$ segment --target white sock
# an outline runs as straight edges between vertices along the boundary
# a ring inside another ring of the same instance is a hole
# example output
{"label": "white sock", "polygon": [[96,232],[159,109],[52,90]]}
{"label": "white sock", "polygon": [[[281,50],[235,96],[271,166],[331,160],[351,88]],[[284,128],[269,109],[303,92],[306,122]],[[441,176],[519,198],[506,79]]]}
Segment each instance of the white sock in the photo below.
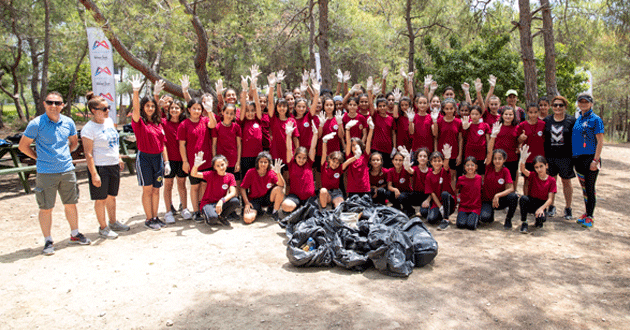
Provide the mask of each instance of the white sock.
{"label": "white sock", "polygon": [[75,230],[71,230],[71,235],[73,236],[77,236],[79,234],[79,230],[77,229],[73,229]]}
{"label": "white sock", "polygon": [[53,242],[52,236],[47,236],[46,238],[45,236],[45,241],[48,242]]}

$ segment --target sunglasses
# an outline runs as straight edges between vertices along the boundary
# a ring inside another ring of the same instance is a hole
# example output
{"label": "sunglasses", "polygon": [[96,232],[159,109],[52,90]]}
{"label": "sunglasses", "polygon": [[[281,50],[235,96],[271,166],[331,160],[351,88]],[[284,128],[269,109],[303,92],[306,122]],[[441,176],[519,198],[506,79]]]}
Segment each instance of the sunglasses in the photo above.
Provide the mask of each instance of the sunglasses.
{"label": "sunglasses", "polygon": [[52,105],[56,106],[60,106],[63,105],[63,101],[57,101],[45,100],[45,102],[47,105],[54,106]]}
{"label": "sunglasses", "polygon": [[552,105],[554,106],[552,107],[556,108],[565,107],[565,104],[556,103]]}
{"label": "sunglasses", "polygon": [[111,106],[106,106],[108,107],[100,108],[94,108],[94,110],[95,110],[105,111],[103,112],[108,111],[111,109]]}
{"label": "sunglasses", "polygon": [[582,99],[577,102],[579,103],[589,103],[591,102],[586,99]]}

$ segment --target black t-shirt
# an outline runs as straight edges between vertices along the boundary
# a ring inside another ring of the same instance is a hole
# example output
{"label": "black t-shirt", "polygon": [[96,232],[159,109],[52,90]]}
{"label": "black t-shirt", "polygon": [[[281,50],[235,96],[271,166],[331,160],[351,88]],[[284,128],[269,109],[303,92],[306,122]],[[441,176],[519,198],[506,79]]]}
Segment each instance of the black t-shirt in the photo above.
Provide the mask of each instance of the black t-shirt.
{"label": "black t-shirt", "polygon": [[545,155],[549,158],[572,158],[572,149],[571,142],[572,130],[576,120],[575,117],[565,114],[565,118],[561,121],[557,121],[554,119],[554,115],[549,115],[544,119],[545,125]]}

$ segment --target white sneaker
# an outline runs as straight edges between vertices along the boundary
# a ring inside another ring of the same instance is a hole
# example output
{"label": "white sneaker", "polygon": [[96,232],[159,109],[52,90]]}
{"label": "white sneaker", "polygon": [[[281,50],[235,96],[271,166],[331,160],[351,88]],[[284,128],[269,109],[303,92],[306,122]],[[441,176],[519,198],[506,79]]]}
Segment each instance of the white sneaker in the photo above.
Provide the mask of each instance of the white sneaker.
{"label": "white sneaker", "polygon": [[181,212],[180,214],[182,215],[183,219],[188,220],[192,219],[192,215],[190,211],[186,208],[184,208]]}
{"label": "white sneaker", "polygon": [[166,213],[164,219],[166,224],[171,224],[175,223],[175,219],[172,212],[170,211]]}
{"label": "white sneaker", "polygon": [[110,229],[109,227],[105,227],[104,229],[100,229],[99,227],[99,236],[100,236],[107,239],[114,239],[118,238],[118,234]]}

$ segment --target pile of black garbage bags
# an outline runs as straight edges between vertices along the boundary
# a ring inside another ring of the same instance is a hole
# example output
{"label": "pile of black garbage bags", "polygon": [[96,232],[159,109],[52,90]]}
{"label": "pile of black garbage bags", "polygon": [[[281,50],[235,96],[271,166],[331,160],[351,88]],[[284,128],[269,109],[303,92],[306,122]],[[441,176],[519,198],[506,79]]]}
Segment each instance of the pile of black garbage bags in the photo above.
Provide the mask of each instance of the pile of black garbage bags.
{"label": "pile of black garbage bags", "polygon": [[[311,200],[280,221],[280,226],[284,227],[288,236],[287,257],[293,266],[304,267],[331,267],[336,265],[348,269],[362,271],[374,265],[378,270],[387,275],[402,277],[410,276],[414,267],[421,267],[431,262],[438,254],[438,244],[419,217],[410,219],[399,210],[385,206],[373,204],[369,196],[354,196],[341,203],[335,210],[319,210],[316,199]],[[356,221],[356,225],[341,220],[342,214],[353,213],[360,214],[360,218]],[[311,249],[303,248],[308,244],[312,245]]]}

